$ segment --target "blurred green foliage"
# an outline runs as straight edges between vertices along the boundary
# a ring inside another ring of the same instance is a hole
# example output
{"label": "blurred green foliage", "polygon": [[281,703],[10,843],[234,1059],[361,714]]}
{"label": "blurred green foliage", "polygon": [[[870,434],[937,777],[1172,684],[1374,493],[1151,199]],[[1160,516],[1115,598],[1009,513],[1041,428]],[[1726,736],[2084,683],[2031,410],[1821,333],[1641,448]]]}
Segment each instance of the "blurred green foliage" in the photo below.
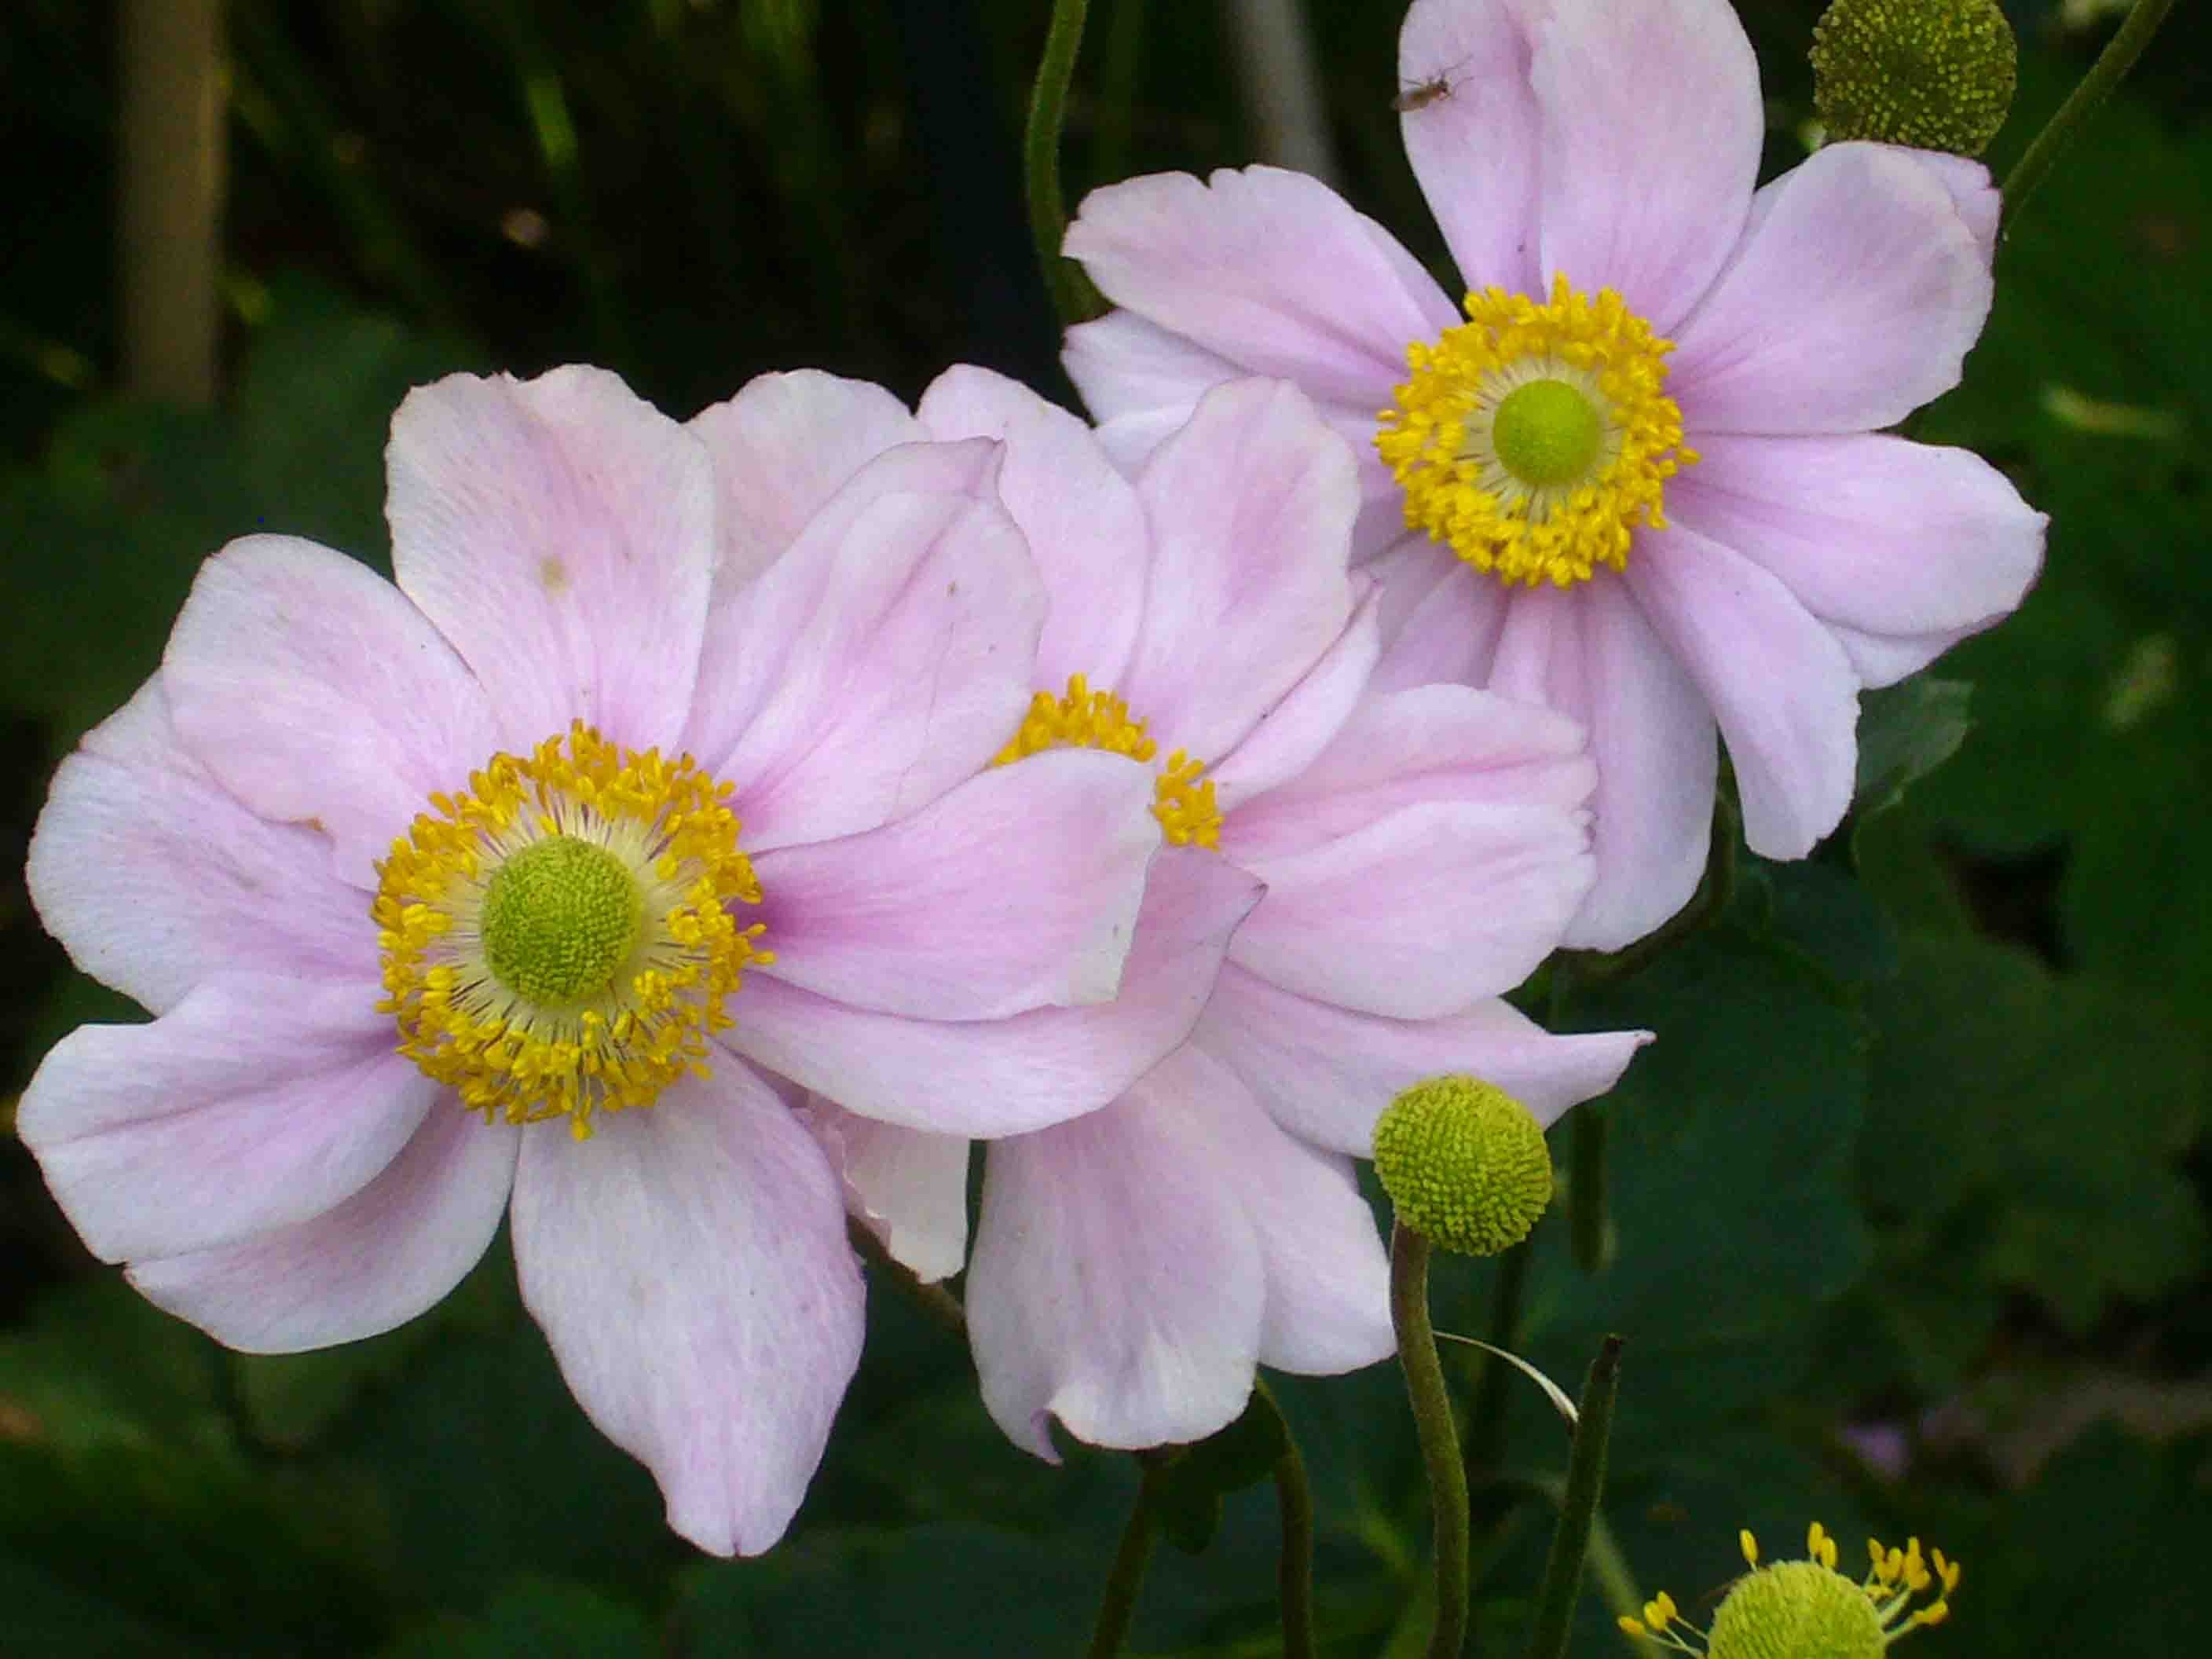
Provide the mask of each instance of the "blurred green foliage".
{"label": "blurred green foliage", "polygon": [[[1739,1525],[1787,1553],[1813,1517],[1845,1538],[1918,1533],[1967,1563],[1954,1626],[1915,1644],[1992,1656],[2191,1650],[2194,1570],[2208,1552],[2207,1006],[2212,993],[2212,124],[2190,92],[2206,25],[2186,9],[2142,74],[2062,166],[2000,254],[1997,308],[1961,387],[1923,416],[1917,436],[1975,447],[2054,516],[2047,572],[2020,616],[1867,708],[1861,805],[1814,861],[1743,865],[1731,906],[1711,931],[1570,1008],[1576,1026],[1649,1025],[1663,1034],[1612,1100],[1611,1264],[1581,1274],[1556,1218],[1539,1231],[1526,1300],[1526,1351],[1571,1389],[1602,1332],[1630,1338],[1607,1522],[1636,1589],[1692,1600],[1730,1575]],[[1043,15],[1032,3],[676,0],[532,6],[513,0],[235,0],[228,397],[211,412],[142,405],[108,389],[112,50],[106,7],[23,0],[0,19],[18,236],[0,296],[0,527],[12,628],[0,665],[0,817],[15,869],[53,762],[150,670],[198,561],[232,536],[269,529],[382,561],[382,433],[405,387],[451,369],[601,360],[681,415],[769,368],[815,363],[915,392],[949,360],[982,359],[1050,384],[1050,333],[1020,228],[1012,142]],[[283,1359],[228,1356],[86,1260],[13,1144],[0,1152],[0,1646],[11,1654],[492,1656],[1074,1652],[1139,1478],[1132,1460],[1073,1447],[1058,1469],[1013,1450],[983,1417],[964,1353],[878,1285],[864,1366],[792,1538],[760,1561],[708,1562],[666,1533],[650,1480],[584,1422],[516,1299],[503,1245],[437,1314],[370,1344]],[[1419,1633],[1426,1504],[1395,1374],[1277,1381],[1319,1501],[1319,1609],[1329,1653],[1405,1653]],[[1215,8],[1097,0],[1067,139],[1069,185],[1251,159]],[[1273,1443],[1250,1425],[1184,1469],[1171,1528],[1139,1609],[1138,1651],[1194,1656],[1273,1651],[1274,1506],[1249,1478]],[[1442,266],[1394,129],[1395,3],[1309,0],[1346,189]],[[1480,1653],[1516,1652],[1566,1449],[1556,1418],[1516,1385],[1502,1486],[1479,1545]],[[128,1008],[69,972],[14,885],[0,900],[0,1086],[13,1089],[62,1030]],[[1770,93],[1770,172],[1800,156],[1811,0],[1743,0]],[[2094,47],[2024,7],[2021,104],[1990,159],[2002,173]],[[1456,1261],[1437,1274],[1438,1324],[1480,1334],[1496,1269]],[[1620,1649],[1594,1592],[1573,1651]]]}

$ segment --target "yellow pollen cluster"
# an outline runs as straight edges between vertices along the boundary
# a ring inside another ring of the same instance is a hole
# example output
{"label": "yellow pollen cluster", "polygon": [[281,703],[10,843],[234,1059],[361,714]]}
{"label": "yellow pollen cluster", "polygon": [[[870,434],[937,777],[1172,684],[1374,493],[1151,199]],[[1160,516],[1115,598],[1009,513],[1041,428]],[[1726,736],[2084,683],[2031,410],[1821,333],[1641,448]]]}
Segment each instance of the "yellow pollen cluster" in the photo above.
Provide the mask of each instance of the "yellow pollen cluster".
{"label": "yellow pollen cluster", "polygon": [[588,1138],[594,1114],[646,1105],[685,1073],[708,1075],[708,1033],[731,1024],[722,1007],[746,966],[774,960],[757,945],[765,924],[739,927],[730,907],[762,902],[759,887],[720,785],[686,755],[672,761],[612,746],[580,721],[523,757],[497,753],[458,795],[436,793],[380,865],[372,915],[379,930],[386,997],[378,1008],[396,1017],[399,1049],[436,1081],[453,1086],[468,1109],[517,1123],[566,1116],[577,1139]]}
{"label": "yellow pollen cluster", "polygon": [[[1960,1568],[1936,1549],[1924,1558],[1916,1537],[1903,1550],[1869,1539],[1871,1565],[1863,1579],[1854,1582],[1837,1571],[1837,1541],[1816,1522],[1808,1528],[1806,1559],[1759,1565],[1758,1542],[1747,1529],[1738,1538],[1749,1571],[1736,1581],[1717,1608],[1709,1633],[1683,1620],[1678,1605],[1663,1591],[1644,1606],[1642,1619],[1625,1616],[1617,1620],[1622,1631],[1705,1659],[1877,1659],[1890,1644],[1915,1628],[1942,1623],[1949,1613],[1948,1596],[1960,1581]],[[1911,1601],[1933,1589],[1935,1599],[1914,1609]]]}
{"label": "yellow pollen cluster", "polygon": [[[1405,492],[1405,522],[1451,547],[1463,560],[1508,584],[1570,586],[1589,579],[1597,565],[1623,569],[1636,527],[1663,528],[1662,483],[1698,456],[1683,445],[1680,410],[1663,392],[1671,342],[1660,338],[1608,288],[1592,300],[1574,290],[1562,275],[1546,304],[1494,287],[1465,299],[1468,322],[1407,349],[1411,379],[1396,388],[1396,404],[1380,412],[1375,447]],[[1546,381],[1582,395],[1598,421],[1599,440],[1580,474],[1564,479],[1501,453],[1497,410],[1516,390]]]}
{"label": "yellow pollen cluster", "polygon": [[[1054,747],[1091,748],[1122,755],[1141,763],[1152,762],[1158,746],[1146,732],[1144,721],[1132,720],[1126,702],[1109,692],[1091,690],[1085,675],[1071,675],[1062,697],[1042,691],[1035,694],[1020,728],[993,762],[1002,766]],[[1153,811],[1169,843],[1218,848],[1222,820],[1212,780],[1205,778],[1206,763],[1177,749],[1159,769],[1156,781]]]}

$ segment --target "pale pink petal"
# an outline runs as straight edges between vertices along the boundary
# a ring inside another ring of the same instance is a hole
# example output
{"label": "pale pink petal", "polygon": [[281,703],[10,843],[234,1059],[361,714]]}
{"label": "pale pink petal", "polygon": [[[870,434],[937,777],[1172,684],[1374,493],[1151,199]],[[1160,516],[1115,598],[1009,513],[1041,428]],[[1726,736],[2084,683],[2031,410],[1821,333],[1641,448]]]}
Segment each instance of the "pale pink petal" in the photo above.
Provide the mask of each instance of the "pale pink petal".
{"label": "pale pink petal", "polygon": [[988,1148],[980,1218],[964,1299],[985,1406],[1016,1443],[1055,1462],[1048,1422],[1055,1416],[1078,1440],[1131,1449],[1200,1439],[1235,1419],[1249,1397],[1267,1301],[1267,1276],[1257,1234],[1243,1207],[1199,1097],[1170,1059],[1102,1111]]}
{"label": "pale pink petal", "polygon": [[998,1021],[935,1021],[859,1011],[756,972],[729,1006],[736,1024],[721,1038],[733,1048],[863,1115],[928,1131],[985,1137],[1018,1133],[1098,1109],[1182,1042],[1205,1005],[1231,934],[1259,897],[1259,884],[1212,851],[1168,847],[1153,861],[1120,994],[1112,1002],[1088,1007],[1039,1009]]}
{"label": "pale pink petal", "polygon": [[171,724],[161,676],[155,675],[125,708],[88,734],[58,770],[31,842],[26,878],[41,921],[82,970],[162,1014],[204,980],[223,973],[274,970],[306,979],[342,979],[373,985],[378,974],[375,934],[362,894],[332,874],[330,841],[302,825],[271,823],[246,811],[181,747]]}
{"label": "pale pink petal", "polygon": [[1960,216],[1973,237],[1985,266],[1994,259],[2003,199],[1987,167],[1979,161],[1938,151],[1897,147],[1892,152],[1904,156],[1932,173],[1944,185]]}
{"label": "pale pink petal", "polygon": [[2039,571],[2047,517],[2030,508],[2004,476],[1972,452],[1869,434],[1843,437],[1716,438],[1705,442],[1702,462],[1669,485],[1671,520],[1746,556],[1778,578],[1806,609],[1822,620],[1898,642],[1923,641],[1923,652],[1853,665],[1866,684],[1883,684],[1919,668],[1958,639],[1990,625],[2015,609]]}
{"label": "pale pink petal", "polygon": [[1826,147],[1761,190],[1740,250],[1679,336],[1668,388],[1681,406],[1691,444],[1701,447],[1711,433],[1806,434],[1861,432],[1891,424],[1958,382],[1962,362],[1988,314],[1993,290],[1986,255],[1941,177],[1901,150],[1848,142]]}
{"label": "pale pink petal", "polygon": [[1661,335],[1669,334],[1702,296],[1735,246],[1752,198],[1765,130],[1756,59],[1729,0],[1561,0],[1540,31],[1530,78],[1542,112],[1540,281],[1562,273],[1582,292],[1613,288]]}
{"label": "pale pink petal", "polygon": [[1919,672],[1964,639],[1981,630],[1978,628],[1898,637],[1863,631],[1832,623],[1826,625],[1845,653],[1862,684],[1868,687],[1884,687]]}
{"label": "pale pink petal", "polygon": [[1501,1000],[1489,998],[1443,1018],[1408,1022],[1359,1013],[1286,991],[1233,966],[1226,968],[1192,1042],[1237,1073],[1283,1127],[1319,1146],[1362,1158],[1371,1155],[1374,1121],[1396,1095],[1419,1080],[1450,1073],[1470,1074],[1496,1083],[1547,1126],[1571,1106],[1609,1091],[1650,1033],[1632,1031],[1553,1036]]}
{"label": "pale pink petal", "polygon": [[1246,373],[1236,363],[1127,310],[1117,310],[1067,330],[1061,362],[1095,422],[1101,443],[1119,466],[1132,471],[1168,434],[1185,422],[1206,389]]}
{"label": "pale pink petal", "polygon": [[18,1133],[40,1159],[49,1186],[91,1249],[109,1261],[187,1254],[303,1221],[336,1206],[388,1165],[444,1091],[395,1051],[392,1017],[374,1011],[380,992],[373,979],[344,985],[255,975],[209,979],[160,1019],[147,1024],[80,1026],[49,1053],[21,1100]]}
{"label": "pale pink petal", "polygon": [[196,760],[246,807],[267,819],[310,821],[334,842],[338,876],[357,886],[374,887],[374,866],[435,792],[458,788],[497,748],[499,729],[482,688],[439,634],[397,589],[355,561],[310,543],[282,537],[252,537],[234,543],[204,565],[168,641],[161,675],[173,726]]}
{"label": "pale pink petal", "polygon": [[1118,688],[1135,640],[1151,556],[1150,534],[1137,496],[1085,422],[1013,380],[987,369],[960,365],[939,376],[922,398],[919,417],[930,436],[939,439],[991,438],[1006,445],[997,483],[999,496],[1025,538],[1050,603],[1036,653],[1037,688],[1060,692],[1071,675],[1082,674],[1097,688]]}
{"label": "pale pink petal", "polygon": [[1464,287],[1478,290],[1495,284],[1511,292],[1538,293],[1548,283],[1534,255],[1542,115],[1529,82],[1532,34],[1549,9],[1541,0],[1471,4],[1463,0],[1415,0],[1404,19],[1399,46],[1402,137],[1409,161],[1453,254]]}
{"label": "pale pink petal", "polygon": [[1249,857],[1224,840],[1224,850],[1267,886],[1267,896],[1231,943],[1232,962],[1281,986],[1342,1006],[1403,1018],[1433,1018],[1516,985],[1553,950],[1591,882],[1587,834],[1580,814],[1557,807],[1472,805],[1433,801],[1399,808],[1310,850]]}
{"label": "pale pink petal", "polygon": [[1437,684],[1368,696],[1342,726],[1325,751],[1282,787],[1228,816],[1222,848],[1240,861],[1312,848],[1356,830],[1395,810],[1425,801],[1516,809],[1547,807],[1571,815],[1588,804],[1596,774],[1584,750],[1584,735],[1577,723],[1548,709],[1456,684]]}
{"label": "pale pink petal", "polygon": [[734,783],[745,846],[757,851],[866,832],[927,805],[984,766],[1018,730],[1034,690],[1033,649],[1046,605],[1022,535],[1000,507],[961,495],[882,494],[847,520],[826,512],[798,544],[718,617],[716,647],[742,662],[750,647],[759,646],[749,686],[733,689],[725,713],[759,696],[744,722],[725,728],[735,745],[712,761],[717,734],[697,728],[690,747],[719,776]]}
{"label": "pale pink petal", "polygon": [[757,375],[730,399],[702,410],[687,424],[712,455],[720,563],[714,578],[717,594],[750,580],[796,540],[809,521],[861,467],[885,450],[926,436],[903,404],[879,386],[810,369]]}
{"label": "pale pink petal", "polygon": [[[801,529],[796,540],[752,580],[738,583],[718,580],[702,645],[692,714],[684,746],[719,774],[746,732],[793,677],[822,658],[812,641],[817,633],[830,649],[860,623],[842,611],[846,589],[869,572],[866,544],[855,543],[862,520],[896,497],[956,497],[977,502],[994,499],[1001,447],[983,441],[942,445],[924,441],[897,445],[862,465]],[[863,605],[882,605],[884,598],[862,593]],[[940,501],[939,510],[951,514],[952,504]]]}
{"label": "pale pink petal", "polygon": [[[1378,596],[1370,587],[1360,599],[1353,617],[1324,657],[1208,775],[1217,786],[1217,799],[1225,815],[1303,772],[1331,743],[1361,701],[1379,653]],[[1355,591],[1368,585],[1355,576]]]}
{"label": "pale pink petal", "polygon": [[807,1096],[804,1116],[844,1179],[848,1209],[876,1233],[892,1258],[910,1269],[924,1282],[937,1282],[959,1272],[965,1260],[968,1227],[967,1195],[970,1139],[905,1128],[854,1115],[817,1094]]}
{"label": "pale pink petal", "polygon": [[917,812],[858,836],[767,852],[755,860],[764,900],[759,910],[775,961],[758,971],[857,1008],[923,1018],[989,1020],[1041,1006],[1103,1002],[1114,996],[1130,944],[1148,864],[1160,844],[1151,773],[1137,763],[1099,750],[1053,750],[978,775]]}
{"label": "pale pink petal", "polygon": [[1352,613],[1348,536],[1358,495],[1347,447],[1317,421],[1305,396],[1288,383],[1243,380],[1209,392],[1189,423],[1154,453],[1136,479],[1154,539],[1151,577],[1134,656],[1120,691],[1165,750],[1180,749],[1208,763],[1225,755],[1319,659],[1340,635]]}
{"label": "pale pink petal", "polygon": [[1067,256],[1079,260],[1107,298],[1252,374],[1294,380],[1320,400],[1370,406],[1405,374],[1407,343],[1432,338],[1457,317],[1436,283],[1388,233],[1314,178],[1275,167],[1216,171],[1206,183],[1184,173],[1153,174],[1094,191],[1085,198],[1062,245]]}
{"label": "pale pink petal", "polygon": [[1641,538],[1626,576],[1656,632],[1671,645],[1717,715],[1738,782],[1746,840],[1753,850],[1774,858],[1801,858],[1838,823],[1851,798],[1855,775],[1858,682],[1840,645],[1772,574],[1729,550],[1679,526]]}
{"label": "pale pink petal", "polygon": [[1423,535],[1402,536],[1383,556],[1366,566],[1380,587],[1384,648],[1371,684],[1379,692],[1443,682],[1482,685],[1487,678],[1514,592]]}
{"label": "pale pink petal", "polygon": [[412,1319],[442,1299],[483,1256],[506,1210],[520,1132],[502,1121],[488,1124],[449,1100],[437,1107],[383,1173],[337,1207],[311,1220],[213,1249],[133,1263],[126,1276],[147,1298],[234,1347],[252,1352],[296,1352],[377,1335]]}
{"label": "pale pink petal", "polygon": [[864,1325],[862,1279],[848,1241],[839,1183],[823,1152],[781,1100],[742,1066],[727,1066],[708,1081],[685,1079],[645,1109],[600,1116],[592,1139],[579,1143],[556,1126],[540,1126],[526,1139],[513,1201],[513,1239],[523,1299],[545,1333],[571,1390],[600,1431],[647,1465],[661,1486],[671,1528],[713,1553],[759,1553],[778,1540],[800,1503],[860,1354]]}
{"label": "pale pink petal", "polygon": [[704,445],[602,369],[568,366],[529,381],[456,375],[411,392],[394,416],[387,461],[394,573],[400,588],[436,623],[489,692],[507,748],[526,750],[580,718],[611,740],[640,749],[672,746],[683,730],[691,698],[716,555],[714,479]]}
{"label": "pale pink petal", "polygon": [[[1062,362],[1097,423],[1095,436],[1117,468],[1133,474],[1159,445],[1188,422],[1206,391],[1250,371],[1128,311],[1120,310],[1068,330]],[[1358,465],[1364,506],[1355,543],[1364,549],[1373,525],[1402,530],[1402,495],[1373,447],[1378,410],[1406,371],[1402,350],[1394,373],[1354,396],[1315,398],[1316,413],[1351,446]]]}
{"label": "pale pink petal", "polygon": [[1279,1370],[1310,1375],[1334,1375],[1373,1363],[1395,1352],[1387,1255],[1349,1158],[1303,1144],[1277,1125],[1238,1075],[1195,1046],[1177,1058],[1175,1085],[1186,1109],[1212,1131],[1215,1176],[1238,1198],[1258,1242],[1267,1286],[1256,1358]]}
{"label": "pale pink petal", "polygon": [[1624,580],[1601,571],[1596,579],[1570,592],[1547,587],[1516,592],[1509,602],[1489,680],[1490,688],[1516,700],[1544,703],[1582,722],[1599,776],[1592,803],[1596,880],[1563,940],[1569,946],[1615,951],[1656,928],[1692,896],[1706,861],[1717,768],[1714,720],[1704,696],[1650,624]]}

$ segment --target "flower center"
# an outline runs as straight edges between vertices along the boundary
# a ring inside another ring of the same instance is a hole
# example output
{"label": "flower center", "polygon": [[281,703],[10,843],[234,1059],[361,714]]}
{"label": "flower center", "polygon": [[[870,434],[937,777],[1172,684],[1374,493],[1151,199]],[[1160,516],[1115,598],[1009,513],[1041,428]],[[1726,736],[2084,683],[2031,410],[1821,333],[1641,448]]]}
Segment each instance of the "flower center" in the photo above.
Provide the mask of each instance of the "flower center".
{"label": "flower center", "polygon": [[522,847],[497,867],[485,886],[479,924],[483,953],[493,976],[516,995],[540,1004],[561,1003],[604,992],[632,949],[644,899],[624,860],[594,843],[563,833]]}
{"label": "flower center", "polygon": [[[1808,1558],[1760,1565],[1758,1541],[1747,1529],[1738,1535],[1748,1572],[1738,1579],[1719,1605],[1709,1632],[1701,1632],[1682,1617],[1678,1605],[1663,1591],[1644,1604],[1642,1619],[1624,1615],[1616,1621],[1623,1632],[1700,1659],[1879,1659],[1891,1644],[1914,1629],[1945,1622],[1961,1573],[1938,1549],[1923,1557],[1917,1537],[1902,1550],[1868,1540],[1871,1566],[1856,1583],[1837,1570],[1838,1542],[1816,1522],[1808,1532]],[[1933,1591],[1933,1597],[1915,1608],[1913,1601]]]}
{"label": "flower center", "polygon": [[[1123,755],[1140,762],[1151,762],[1158,751],[1155,741],[1146,734],[1145,721],[1132,720],[1125,701],[1106,691],[1091,691],[1085,675],[1071,675],[1066,693],[1057,698],[1048,691],[1036,692],[1017,733],[994,758],[994,764],[1004,765],[1053,747],[1092,748]],[[1170,844],[1218,848],[1222,818],[1212,780],[1203,777],[1206,764],[1176,749],[1157,771],[1152,811]]]}
{"label": "flower center", "polygon": [[1569,586],[1589,579],[1600,563],[1623,569],[1636,527],[1663,528],[1662,481],[1698,457],[1683,444],[1680,410],[1663,392],[1670,342],[1656,337],[1611,289],[1589,300],[1558,277],[1547,304],[1494,288],[1466,297],[1468,322],[1407,349],[1411,379],[1396,388],[1396,403],[1381,412],[1374,444],[1405,492],[1405,520],[1504,582]]}
{"label": "flower center", "polygon": [[685,1072],[708,1075],[707,1034],[730,1024],[722,1006],[748,966],[774,960],[757,945],[764,925],[738,926],[731,907],[760,903],[761,892],[725,799],[731,788],[703,773],[692,758],[617,749],[580,722],[524,757],[496,753],[458,795],[434,794],[381,865],[372,910],[384,959],[382,1011],[396,1017],[399,1051],[483,1115],[520,1123],[565,1115],[580,1140],[597,1113],[647,1105]]}

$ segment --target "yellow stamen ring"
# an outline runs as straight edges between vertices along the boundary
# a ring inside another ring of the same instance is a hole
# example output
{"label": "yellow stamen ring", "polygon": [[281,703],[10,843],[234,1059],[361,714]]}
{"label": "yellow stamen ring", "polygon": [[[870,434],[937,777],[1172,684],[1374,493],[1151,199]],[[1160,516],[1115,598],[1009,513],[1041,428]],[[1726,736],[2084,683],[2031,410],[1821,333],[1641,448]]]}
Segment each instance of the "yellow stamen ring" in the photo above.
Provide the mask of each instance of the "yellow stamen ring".
{"label": "yellow stamen ring", "polygon": [[383,954],[384,1011],[396,1017],[399,1049],[430,1077],[455,1089],[468,1109],[517,1123],[566,1116],[581,1140],[597,1113],[645,1106],[683,1074],[708,1075],[708,1034],[731,1024],[722,1007],[747,967],[775,959],[757,945],[765,924],[738,927],[731,907],[759,904],[762,894],[720,784],[691,758],[617,749],[580,721],[523,757],[497,753],[459,794],[436,793],[379,866],[380,885],[371,908]]}
{"label": "yellow stamen ring", "polygon": [[[1071,675],[1065,695],[1057,698],[1046,690],[1036,693],[1019,729],[993,762],[1002,766],[1054,747],[1090,748],[1122,755],[1139,762],[1152,762],[1158,750],[1142,720],[1132,720],[1126,702],[1109,692],[1091,690],[1085,675]],[[1218,848],[1222,816],[1215,797],[1215,781],[1204,776],[1206,763],[1177,749],[1157,772],[1152,811],[1170,844]]]}
{"label": "yellow stamen ring", "polygon": [[1657,337],[1610,288],[1588,299],[1560,276],[1547,304],[1494,288],[1466,295],[1467,322],[1407,348],[1411,379],[1396,388],[1396,404],[1380,412],[1375,447],[1405,492],[1405,520],[1504,582],[1569,586],[1589,580],[1599,564],[1622,570],[1637,527],[1665,528],[1662,482],[1699,458],[1683,444],[1680,410],[1663,392],[1671,342]]}

